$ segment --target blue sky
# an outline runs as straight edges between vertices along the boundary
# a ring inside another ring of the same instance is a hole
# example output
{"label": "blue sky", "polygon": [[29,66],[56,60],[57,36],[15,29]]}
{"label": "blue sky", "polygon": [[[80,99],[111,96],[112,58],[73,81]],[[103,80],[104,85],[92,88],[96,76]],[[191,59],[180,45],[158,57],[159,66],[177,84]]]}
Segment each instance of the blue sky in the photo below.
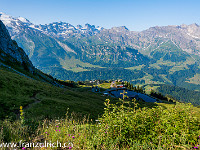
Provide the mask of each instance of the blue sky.
{"label": "blue sky", "polygon": [[19,16],[25,17],[35,24],[44,24],[59,21],[67,22],[75,26],[79,24],[83,25],[87,23],[92,24],[106,28],[110,28],[114,26],[125,26],[133,31],[139,31],[147,29],[153,26],[178,25],[183,24],[190,24],[195,23],[200,24],[200,0],[0,0],[0,11],[12,16],[18,17]]}

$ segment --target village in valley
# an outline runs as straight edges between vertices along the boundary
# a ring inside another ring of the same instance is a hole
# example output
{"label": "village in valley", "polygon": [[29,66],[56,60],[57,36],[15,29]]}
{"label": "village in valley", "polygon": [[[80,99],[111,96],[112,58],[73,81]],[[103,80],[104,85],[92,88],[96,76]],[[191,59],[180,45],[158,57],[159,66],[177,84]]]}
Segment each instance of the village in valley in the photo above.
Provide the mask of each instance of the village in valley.
{"label": "village in valley", "polygon": [[[100,83],[100,81],[96,80],[91,80],[90,83],[93,83],[92,88],[92,92],[96,92],[104,94],[102,95],[104,96],[108,96],[118,98],[122,98],[120,99],[126,98],[131,99],[129,100],[136,99],[137,101],[148,102],[161,102],[161,100],[159,100],[150,96],[150,95],[145,94],[145,91],[140,87],[139,86],[135,87],[131,84],[129,82],[119,79],[117,80],[110,80],[109,82],[104,81],[104,83]],[[125,97],[123,96],[126,95]],[[103,91],[102,89],[103,87]]]}

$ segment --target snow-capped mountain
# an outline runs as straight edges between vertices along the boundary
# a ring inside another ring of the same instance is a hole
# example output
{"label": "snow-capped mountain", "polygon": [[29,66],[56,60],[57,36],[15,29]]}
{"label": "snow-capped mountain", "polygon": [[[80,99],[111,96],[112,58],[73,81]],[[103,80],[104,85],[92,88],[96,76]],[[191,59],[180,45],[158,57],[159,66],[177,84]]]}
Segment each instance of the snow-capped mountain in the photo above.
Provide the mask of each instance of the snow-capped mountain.
{"label": "snow-capped mountain", "polygon": [[[41,69],[41,67],[46,67],[46,64],[48,64],[52,67],[53,66],[57,66],[61,67],[66,65],[65,61],[66,57],[73,57],[84,62],[89,63],[96,65],[110,66],[115,65],[120,66],[125,65],[120,62],[126,62],[127,66],[139,64],[148,62],[150,60],[141,54],[135,49],[127,48],[123,46],[113,46],[101,40],[104,38],[100,38],[94,37],[100,34],[104,29],[102,27],[86,24],[84,26],[78,25],[76,27],[68,23],[60,22],[56,22],[48,24],[42,25],[35,25],[26,19],[21,17],[17,18],[12,17],[5,14],[1,13],[0,19],[5,23],[13,39],[19,43],[19,46],[23,48],[35,66]],[[118,31],[129,30],[124,27],[113,29]],[[97,44],[96,42],[100,42]],[[144,60],[142,61],[138,60]]]}
{"label": "snow-capped mountain", "polygon": [[53,23],[42,25],[32,25],[28,26],[38,30],[43,32],[44,33],[48,35],[59,37],[67,37],[72,34],[87,34],[92,35],[100,32],[103,28],[98,26],[97,28],[93,25],[87,24],[86,23],[84,27],[80,26],[82,25],[77,25],[76,27],[68,23],[62,22],[53,22]]}
{"label": "snow-capped mountain", "polygon": [[31,23],[32,24],[28,19],[21,17],[15,18],[4,13],[0,12],[0,18],[6,26],[11,26],[13,22],[14,23],[17,25],[22,25],[26,24],[28,27]]}
{"label": "snow-capped mountain", "polygon": [[41,25],[36,25],[32,23],[27,19],[22,17],[13,17],[1,12],[0,13],[0,19],[7,27],[9,31],[10,33],[11,31],[11,36],[15,36],[21,31],[25,29],[23,28],[31,28],[40,31],[45,34],[58,37],[67,37],[72,34],[84,34],[93,35],[100,32],[104,28],[97,26],[98,27],[93,26],[95,25],[85,24],[85,26],[77,25],[76,27],[68,23],[62,22],[54,22],[49,24]]}
{"label": "snow-capped mountain", "polygon": [[24,31],[25,28],[27,28],[33,24],[29,21],[29,20],[22,17],[20,17],[16,18],[8,15],[4,13],[0,12],[0,19],[6,26],[9,31],[10,34],[13,39],[14,36],[18,36],[16,35],[20,34],[20,32]]}
{"label": "snow-capped mountain", "polygon": [[138,32],[129,31],[125,26],[119,27],[114,27],[110,29],[105,29],[102,27],[86,24],[83,26],[80,25],[74,26],[68,23],[62,22],[55,22],[43,25],[36,25],[30,22],[29,20],[22,17],[15,18],[0,12],[0,18],[7,27],[12,37],[13,38],[18,35],[22,32],[28,32],[25,30],[35,30],[39,31],[39,32],[57,39],[58,38],[63,40],[71,38],[81,39],[87,37],[93,36],[96,40],[92,42],[108,43],[112,43],[115,45],[126,46],[130,46],[141,51],[143,53],[149,55],[151,51],[158,47],[164,42],[171,41],[174,45],[179,47],[183,50],[191,54],[200,55],[200,41],[199,43],[200,35],[200,29],[199,25],[195,24],[187,25],[180,25],[157,27],[152,27],[147,30],[142,31]]}

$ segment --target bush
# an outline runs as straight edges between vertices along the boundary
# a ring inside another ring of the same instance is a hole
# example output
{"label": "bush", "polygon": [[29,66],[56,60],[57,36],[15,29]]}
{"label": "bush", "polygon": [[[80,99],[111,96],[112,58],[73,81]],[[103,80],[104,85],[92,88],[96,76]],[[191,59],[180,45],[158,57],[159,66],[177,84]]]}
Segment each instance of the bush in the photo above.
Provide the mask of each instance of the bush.
{"label": "bush", "polygon": [[105,112],[101,119],[98,132],[99,136],[103,136],[106,132],[106,136],[97,144],[103,143],[107,145],[107,147],[111,143],[120,147],[136,148],[139,146],[145,148],[175,148],[181,146],[188,149],[188,145],[193,146],[198,143],[198,138],[200,134],[200,121],[194,116],[193,107],[191,104],[183,104],[179,103],[170,107],[165,108],[161,106],[156,106],[155,108],[151,108],[135,109],[137,105],[133,102],[135,107],[126,107],[125,104],[128,103],[130,106],[130,102],[124,102],[124,101],[118,106],[114,104],[110,104],[110,100],[107,100]]}

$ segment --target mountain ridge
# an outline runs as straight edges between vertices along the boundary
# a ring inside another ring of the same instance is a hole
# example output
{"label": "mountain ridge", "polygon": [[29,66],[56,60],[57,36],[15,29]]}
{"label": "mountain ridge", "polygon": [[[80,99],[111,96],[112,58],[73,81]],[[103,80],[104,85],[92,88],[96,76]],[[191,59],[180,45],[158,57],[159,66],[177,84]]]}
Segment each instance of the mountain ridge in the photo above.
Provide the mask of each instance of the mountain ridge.
{"label": "mountain ridge", "polygon": [[[153,42],[153,38],[162,38],[162,40],[171,39],[175,44],[179,46],[185,51],[192,54],[200,55],[200,42],[195,39],[200,39],[200,26],[195,23],[188,25],[183,24],[181,25],[156,26],[139,32],[129,31],[126,26],[114,27],[110,29],[105,29],[102,27],[96,27],[87,23],[83,28],[81,25],[74,26],[68,23],[62,22],[55,22],[43,25],[35,25],[26,19],[22,17],[16,18],[9,16],[3,13],[0,13],[1,15],[0,19],[7,25],[12,37],[16,35],[19,30],[15,29],[18,27],[23,26],[41,31],[42,33],[58,38],[64,38],[62,39],[68,38],[71,36],[76,36],[80,37],[85,36],[91,36],[95,35],[98,38],[102,40],[109,39],[106,42],[116,43],[121,42],[123,46],[132,46],[132,48],[138,49],[142,51],[147,51],[147,48],[151,43],[148,41]],[[181,37],[184,42],[179,43]],[[16,27],[16,28],[10,29],[9,26]],[[110,34],[110,38],[108,35],[105,34]],[[10,19],[4,19],[8,17]],[[170,33],[174,31],[174,34]],[[23,18],[21,20],[18,18]],[[15,32],[12,34],[13,30]],[[101,36],[106,36],[104,37]],[[154,43],[155,45],[155,40]]]}
{"label": "mountain ridge", "polygon": [[[196,86],[193,82],[189,83],[187,79],[193,79],[194,76],[198,76],[199,71],[200,53],[200,28],[198,24],[184,25],[156,26],[140,32],[130,31],[124,26],[107,29],[88,24],[84,26],[79,25],[76,27],[68,23],[58,22],[42,25],[35,25],[29,22],[25,19],[11,19],[10,24],[7,24],[7,28],[12,37],[25,51],[35,66],[45,72],[52,75],[57,78],[64,80],[72,80],[76,81],[81,80],[87,80],[94,79],[95,76],[103,80],[103,75],[110,79],[118,78],[127,79],[132,82],[137,84],[150,84],[154,83],[159,84],[169,84],[178,85],[186,88],[189,87],[196,90],[200,90],[200,87]],[[184,75],[179,74],[183,71],[188,72]],[[132,77],[137,74],[138,78]],[[108,77],[106,73],[109,73]]]}

